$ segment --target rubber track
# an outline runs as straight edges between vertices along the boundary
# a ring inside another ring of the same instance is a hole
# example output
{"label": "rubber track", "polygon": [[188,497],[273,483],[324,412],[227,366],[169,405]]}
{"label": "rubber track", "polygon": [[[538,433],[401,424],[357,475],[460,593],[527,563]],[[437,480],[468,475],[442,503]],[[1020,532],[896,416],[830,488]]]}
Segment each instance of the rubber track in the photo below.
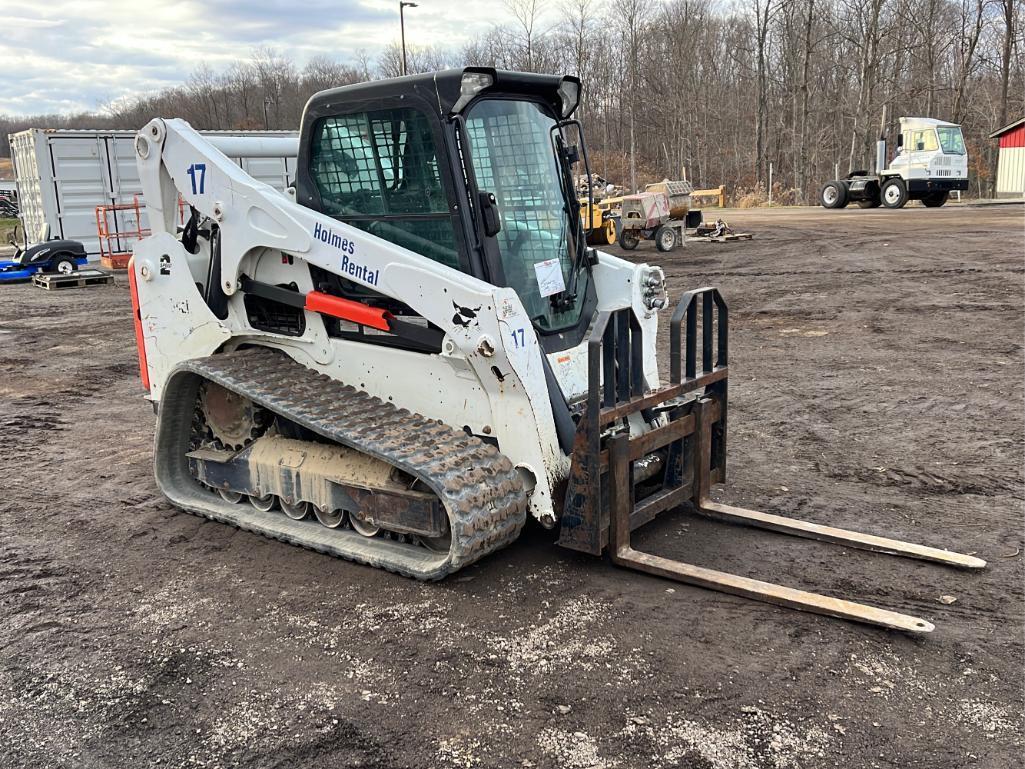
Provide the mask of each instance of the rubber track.
{"label": "rubber track", "polygon": [[[160,404],[156,444],[156,482],[173,503],[191,512],[287,542],[419,579],[439,579],[516,540],[526,519],[526,492],[512,463],[494,447],[462,431],[398,407],[299,364],[284,354],[267,348],[253,348],[183,362],[170,375]],[[386,461],[424,482],[444,503],[452,531],[452,545],[447,555],[381,538],[365,538],[350,530],[325,528],[314,520],[295,522],[277,510],[264,514],[247,504],[230,504],[202,487],[189,475],[185,455],[196,395],[201,380],[210,380],[328,439]]]}

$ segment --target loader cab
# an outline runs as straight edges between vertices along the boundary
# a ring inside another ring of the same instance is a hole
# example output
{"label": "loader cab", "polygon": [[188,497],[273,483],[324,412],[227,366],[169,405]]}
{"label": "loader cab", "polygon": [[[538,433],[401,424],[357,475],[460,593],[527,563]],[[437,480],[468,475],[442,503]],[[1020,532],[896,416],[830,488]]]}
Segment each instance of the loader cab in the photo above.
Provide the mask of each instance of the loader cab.
{"label": "loader cab", "polygon": [[[467,68],[341,87],[314,95],[303,114],[296,181],[297,202],[486,282],[515,289],[531,317],[547,352],[574,347],[582,340],[596,303],[573,183],[574,145],[582,141],[578,125],[569,120],[579,101],[580,85],[576,78],[500,71],[488,68]],[[333,292],[351,298],[381,300],[364,287],[325,275],[318,277],[334,282]]]}

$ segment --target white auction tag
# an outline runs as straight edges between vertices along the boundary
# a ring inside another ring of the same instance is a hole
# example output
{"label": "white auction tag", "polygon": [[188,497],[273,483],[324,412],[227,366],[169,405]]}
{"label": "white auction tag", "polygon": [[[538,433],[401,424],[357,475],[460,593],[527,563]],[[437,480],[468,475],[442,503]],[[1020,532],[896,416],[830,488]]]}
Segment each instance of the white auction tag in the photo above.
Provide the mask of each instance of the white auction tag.
{"label": "white auction tag", "polygon": [[541,296],[546,297],[562,292],[566,288],[560,260],[558,258],[554,258],[533,264]]}

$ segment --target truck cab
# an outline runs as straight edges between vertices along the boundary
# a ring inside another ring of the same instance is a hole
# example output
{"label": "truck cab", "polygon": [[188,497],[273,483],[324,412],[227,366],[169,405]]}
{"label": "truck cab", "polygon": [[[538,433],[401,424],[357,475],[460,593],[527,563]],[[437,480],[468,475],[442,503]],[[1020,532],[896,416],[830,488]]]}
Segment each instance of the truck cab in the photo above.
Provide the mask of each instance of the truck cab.
{"label": "truck cab", "polygon": [[921,199],[928,206],[933,201],[937,201],[932,205],[943,205],[950,191],[962,191],[968,188],[968,158],[960,125],[935,119],[901,117],[896,151],[888,166],[881,174],[884,182],[890,178],[902,179],[909,200]]}

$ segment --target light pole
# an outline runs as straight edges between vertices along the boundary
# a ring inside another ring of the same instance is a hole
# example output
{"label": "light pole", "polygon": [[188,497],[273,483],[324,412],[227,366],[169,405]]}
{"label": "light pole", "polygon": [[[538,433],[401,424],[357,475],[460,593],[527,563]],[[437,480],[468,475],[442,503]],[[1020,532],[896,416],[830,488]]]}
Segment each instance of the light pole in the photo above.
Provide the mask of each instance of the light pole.
{"label": "light pole", "polygon": [[275,104],[274,100],[268,96],[264,100],[263,107],[265,122],[265,130],[269,130],[269,126],[268,107]]}
{"label": "light pole", "polygon": [[406,50],[404,28],[404,7],[417,7],[417,3],[404,0],[400,0],[399,4],[400,8],[400,21],[401,43],[401,75],[407,75],[407,70]]}

